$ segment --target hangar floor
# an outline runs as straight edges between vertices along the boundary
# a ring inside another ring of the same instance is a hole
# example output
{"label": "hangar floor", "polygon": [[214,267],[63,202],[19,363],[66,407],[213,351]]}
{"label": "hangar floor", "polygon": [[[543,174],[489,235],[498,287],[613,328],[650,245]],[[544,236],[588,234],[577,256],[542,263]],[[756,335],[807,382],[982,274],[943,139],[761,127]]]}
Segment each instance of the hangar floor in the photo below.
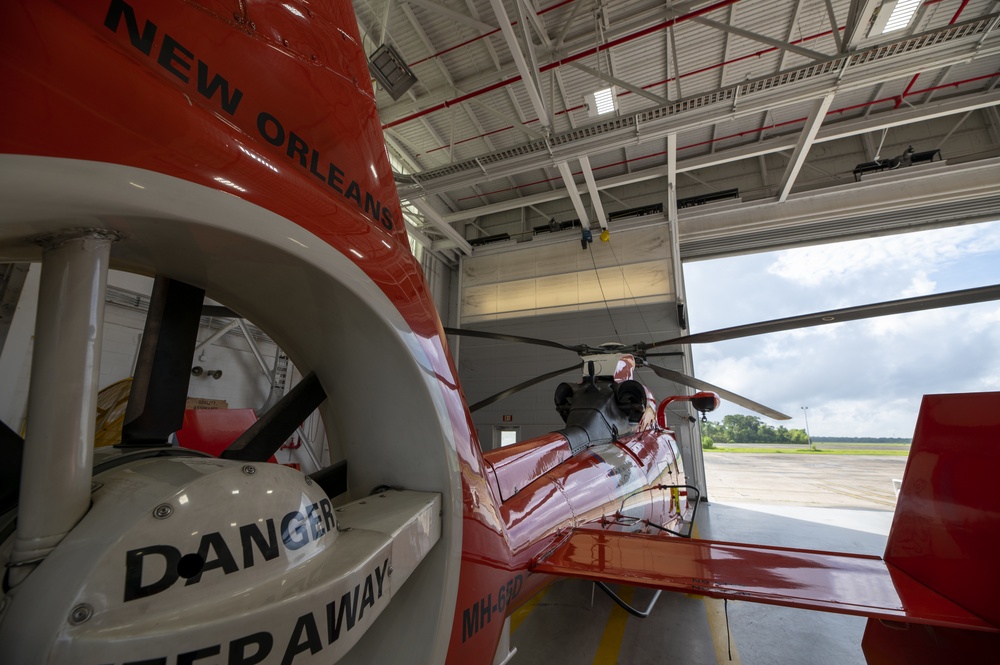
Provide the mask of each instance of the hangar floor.
{"label": "hangar floor", "polygon": [[[629,616],[589,582],[569,580],[555,584],[513,616],[511,643],[517,650],[510,665],[594,664],[763,665],[865,665],[860,645],[865,622],[862,618],[740,602],[730,602],[664,593],[646,620]],[[784,455],[706,454],[711,502],[699,509],[698,534],[702,538],[882,555],[891,522],[894,500],[891,479],[901,478],[906,458],[838,456],[820,458]],[[645,609],[654,592],[618,586],[617,593],[638,609]],[[823,468],[818,474],[817,459]]]}

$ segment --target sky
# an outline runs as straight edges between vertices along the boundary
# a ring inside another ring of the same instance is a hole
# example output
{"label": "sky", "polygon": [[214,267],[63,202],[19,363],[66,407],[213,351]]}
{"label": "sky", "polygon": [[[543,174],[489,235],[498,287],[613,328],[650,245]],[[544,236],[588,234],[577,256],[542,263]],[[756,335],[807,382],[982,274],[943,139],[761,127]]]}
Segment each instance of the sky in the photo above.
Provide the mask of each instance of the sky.
{"label": "sky", "polygon": [[[811,436],[912,437],[922,394],[956,392],[1000,391],[1000,301],[823,326],[692,347],[696,376],[793,416],[791,421],[762,420],[772,426],[805,429],[805,413]],[[999,221],[684,264],[691,333],[794,315],[1000,283],[1000,225]],[[717,421],[729,413],[753,413],[725,402],[709,419]]]}

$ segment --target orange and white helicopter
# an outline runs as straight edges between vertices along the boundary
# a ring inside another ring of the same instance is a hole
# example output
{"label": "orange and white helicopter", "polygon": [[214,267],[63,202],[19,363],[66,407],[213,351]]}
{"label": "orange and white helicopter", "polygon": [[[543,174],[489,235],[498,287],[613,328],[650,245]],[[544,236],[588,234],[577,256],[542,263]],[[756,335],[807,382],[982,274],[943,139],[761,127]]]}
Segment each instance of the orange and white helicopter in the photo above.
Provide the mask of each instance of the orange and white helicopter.
{"label": "orange and white helicopter", "polygon": [[[501,662],[504,619],[546,584],[566,576],[869,616],[870,662],[936,662],[942,652],[959,660],[998,650],[998,503],[987,476],[998,460],[998,395],[939,397],[925,401],[885,559],[684,538],[697,502],[684,481],[673,433],[646,411],[656,403],[630,373],[653,347],[694,342],[692,337],[611,350],[562,346],[583,355],[584,382],[560,386],[555,398],[567,428],[502,450],[482,454],[436,311],[408,245],[351,4],[260,0],[115,0],[73,1],[11,0],[1,6],[0,72],[7,91],[0,142],[0,261],[42,263],[25,439],[0,426],[4,475],[0,554],[6,566],[0,603],[0,654],[4,663],[159,664]],[[198,322],[206,295],[256,322],[307,375],[218,458],[166,444],[181,424]],[[111,267],[156,277],[120,446],[94,451],[93,438],[106,274]],[[315,408],[325,421],[333,465],[309,475],[265,461]],[[1000,287],[890,305],[899,311],[997,298]],[[715,395],[683,396],[704,411],[715,405]],[[849,310],[816,316],[856,318]]]}

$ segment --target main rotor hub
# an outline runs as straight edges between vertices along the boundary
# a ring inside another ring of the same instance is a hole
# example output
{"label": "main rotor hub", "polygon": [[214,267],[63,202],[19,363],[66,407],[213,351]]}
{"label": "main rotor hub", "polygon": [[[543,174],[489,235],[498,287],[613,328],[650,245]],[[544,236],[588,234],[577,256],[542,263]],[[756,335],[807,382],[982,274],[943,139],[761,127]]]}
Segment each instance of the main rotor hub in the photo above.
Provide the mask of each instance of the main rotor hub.
{"label": "main rotor hub", "polygon": [[[637,365],[636,359],[633,355],[625,353],[597,353],[582,355],[583,362],[582,371],[585,378],[590,376],[589,364],[593,363],[595,376],[613,377],[614,381],[622,381],[634,379],[634,371]],[[609,345],[600,345],[602,349]],[[623,349],[625,345],[616,345]]]}

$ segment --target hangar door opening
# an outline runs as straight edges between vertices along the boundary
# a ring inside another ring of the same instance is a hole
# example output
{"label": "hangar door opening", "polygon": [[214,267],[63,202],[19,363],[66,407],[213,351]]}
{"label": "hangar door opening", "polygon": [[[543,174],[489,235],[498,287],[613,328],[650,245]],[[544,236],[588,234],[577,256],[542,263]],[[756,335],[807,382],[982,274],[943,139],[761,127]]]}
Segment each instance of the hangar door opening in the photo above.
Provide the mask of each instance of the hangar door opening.
{"label": "hangar door opening", "polygon": [[[568,344],[652,341],[681,335],[667,224],[662,220],[651,224],[646,217],[641,224],[614,230],[608,243],[596,240],[583,250],[577,233],[565,232],[566,237],[477,248],[473,256],[463,257],[460,269],[459,324],[466,328],[553,340]],[[538,375],[574,364],[574,354],[549,347],[463,337],[458,346],[459,368],[468,399],[471,404]],[[472,413],[483,445],[490,445],[495,427],[518,426],[522,440],[549,432],[564,426],[553,405],[553,391],[560,382],[577,383],[582,375],[582,367],[543,382]],[[659,398],[687,391],[644,370],[639,377]],[[691,469],[689,427],[676,423],[686,467]],[[670,369],[683,370],[680,357],[655,358],[657,362]]]}

